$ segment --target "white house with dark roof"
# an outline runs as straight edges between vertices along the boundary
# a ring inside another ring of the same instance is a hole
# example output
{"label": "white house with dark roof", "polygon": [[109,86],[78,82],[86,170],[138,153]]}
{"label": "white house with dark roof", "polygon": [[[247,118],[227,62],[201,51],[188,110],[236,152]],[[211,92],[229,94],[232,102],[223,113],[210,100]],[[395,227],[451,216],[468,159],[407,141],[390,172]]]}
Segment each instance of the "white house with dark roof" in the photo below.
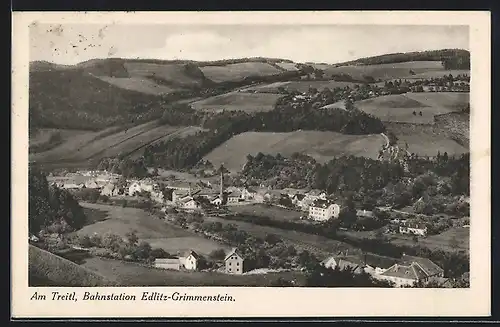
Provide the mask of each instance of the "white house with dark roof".
{"label": "white house with dark roof", "polygon": [[245,262],[245,258],[240,254],[236,248],[233,248],[226,256],[224,260],[225,262],[225,272],[229,274],[242,274],[245,272],[245,268],[244,264]]}
{"label": "white house with dark roof", "polygon": [[340,207],[338,204],[332,203],[326,200],[318,199],[312,203],[309,207],[309,218],[318,221],[324,221],[328,220],[332,218],[338,218],[340,211]]}
{"label": "white house with dark roof", "polygon": [[196,252],[191,250],[183,255],[184,256],[179,257],[181,264],[186,270],[198,270],[198,261],[200,257]]}
{"label": "white house with dark roof", "polygon": [[426,236],[427,234],[427,228],[424,224],[407,222],[408,223],[404,223],[399,226],[399,233],[402,234],[408,234],[413,235]]}
{"label": "white house with dark roof", "polygon": [[382,273],[377,276],[380,279],[393,282],[398,287],[411,286],[420,281],[426,282],[434,278],[444,278],[444,270],[429,259],[419,257],[403,255],[400,261],[392,266]]}

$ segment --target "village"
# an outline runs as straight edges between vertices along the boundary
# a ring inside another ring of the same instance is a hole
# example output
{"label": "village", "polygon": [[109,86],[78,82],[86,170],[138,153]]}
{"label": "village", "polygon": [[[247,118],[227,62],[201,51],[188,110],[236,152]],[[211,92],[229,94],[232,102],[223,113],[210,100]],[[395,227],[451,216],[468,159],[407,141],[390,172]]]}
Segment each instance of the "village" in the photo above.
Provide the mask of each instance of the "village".
{"label": "village", "polygon": [[[193,213],[215,217],[223,217],[228,214],[228,208],[247,207],[258,205],[279,208],[301,214],[296,224],[315,226],[322,226],[338,220],[342,207],[333,194],[329,195],[322,190],[276,189],[262,185],[258,187],[238,187],[229,185],[222,170],[211,179],[199,179],[198,181],[166,180],[157,176],[140,179],[124,179],[121,175],[104,171],[84,171],[55,175],[51,174],[47,178],[52,185],[76,193],[83,190],[91,190],[102,199],[130,199],[141,197],[149,200],[165,215],[165,223],[176,223],[171,213]],[[444,277],[443,269],[429,259],[404,254],[401,258],[392,260],[367,253],[360,254],[340,251],[321,261],[323,267],[334,269],[350,269],[354,274],[365,273],[378,280],[391,282],[395,287],[407,287],[419,283],[431,281],[445,287],[450,284],[449,279]],[[223,259],[218,265],[207,267],[205,259],[194,250],[185,251],[166,258],[156,258],[152,264],[157,269],[184,271],[201,271],[214,270],[221,273],[236,275],[267,273],[273,269],[260,265],[257,269],[236,246],[225,252]],[[384,234],[410,235],[415,238],[425,238],[427,234],[427,226],[401,214],[389,220],[384,230]],[[374,212],[392,212],[390,207],[381,207],[374,210],[356,210],[356,215],[361,219],[374,219]],[[303,269],[297,264],[292,264],[288,269]],[[203,231],[205,237],[214,237],[214,233]],[[350,232],[348,228],[339,227],[340,231]]]}

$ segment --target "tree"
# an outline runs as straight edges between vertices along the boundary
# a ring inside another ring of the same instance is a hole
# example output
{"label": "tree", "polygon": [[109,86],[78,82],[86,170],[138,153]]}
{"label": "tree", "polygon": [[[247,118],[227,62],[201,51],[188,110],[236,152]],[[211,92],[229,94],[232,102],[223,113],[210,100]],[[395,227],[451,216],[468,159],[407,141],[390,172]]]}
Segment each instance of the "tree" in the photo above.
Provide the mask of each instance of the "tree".
{"label": "tree", "polygon": [[224,259],[226,255],[224,249],[215,249],[217,250],[213,250],[209,255],[210,258],[214,260],[222,260]]}
{"label": "tree", "polygon": [[92,247],[92,242],[89,236],[87,235],[82,235],[84,236],[80,236],[78,240],[78,244],[82,247],[87,248]]}
{"label": "tree", "polygon": [[136,235],[136,231],[134,230],[135,231],[128,232],[126,235],[127,242],[132,246],[138,245],[137,244],[138,240],[138,236]]}
{"label": "tree", "polygon": [[145,260],[150,258],[152,249],[149,243],[144,241],[142,241],[137,247],[136,249],[135,256],[139,259]]}

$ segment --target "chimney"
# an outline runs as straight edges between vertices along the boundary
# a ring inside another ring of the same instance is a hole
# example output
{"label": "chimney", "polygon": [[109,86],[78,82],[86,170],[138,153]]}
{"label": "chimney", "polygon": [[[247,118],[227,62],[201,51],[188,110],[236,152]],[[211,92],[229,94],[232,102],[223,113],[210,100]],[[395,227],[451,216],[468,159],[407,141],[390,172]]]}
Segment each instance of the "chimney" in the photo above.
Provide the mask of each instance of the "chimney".
{"label": "chimney", "polygon": [[222,201],[223,197],[223,167],[221,164],[221,168],[220,183],[220,198]]}

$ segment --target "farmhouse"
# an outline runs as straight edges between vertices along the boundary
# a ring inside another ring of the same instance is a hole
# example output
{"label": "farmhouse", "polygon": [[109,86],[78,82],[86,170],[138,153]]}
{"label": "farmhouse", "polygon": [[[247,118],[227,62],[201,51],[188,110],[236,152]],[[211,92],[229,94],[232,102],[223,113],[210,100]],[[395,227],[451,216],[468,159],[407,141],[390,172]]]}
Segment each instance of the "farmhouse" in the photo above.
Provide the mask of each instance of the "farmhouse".
{"label": "farmhouse", "polygon": [[91,179],[91,180],[86,181],[85,184],[85,188],[96,189],[101,187],[96,181]]}
{"label": "farmhouse", "polygon": [[372,211],[364,210],[357,210],[357,215],[358,217],[369,218],[373,217],[373,213]]}
{"label": "farmhouse", "polygon": [[363,272],[363,265],[357,258],[344,256],[332,256],[320,262],[322,263],[320,264],[326,268],[335,269],[337,268],[341,270],[350,270],[354,273],[358,274]]}
{"label": "farmhouse", "polygon": [[189,251],[189,252],[179,258],[181,264],[185,269],[190,270],[197,270],[198,268],[198,261],[200,257],[195,251]]}
{"label": "farmhouse", "polygon": [[399,226],[399,233],[402,234],[410,234],[422,236],[426,236],[427,232],[427,228],[425,225],[417,223],[404,223]]}
{"label": "farmhouse", "polygon": [[444,277],[444,270],[429,259],[425,258],[410,256],[404,254],[400,262],[395,264],[379,275],[377,276],[381,279],[394,282],[397,287],[407,286],[411,286],[420,281],[428,282],[431,278],[440,277],[440,278]]}
{"label": "farmhouse", "polygon": [[101,195],[110,196],[115,196],[119,195],[120,191],[118,187],[112,183],[109,183],[103,187],[101,191]]}
{"label": "farmhouse", "polygon": [[129,196],[133,196],[137,193],[138,193],[142,191],[141,184],[137,181],[135,181],[131,183],[128,189],[128,192]]}
{"label": "farmhouse", "polygon": [[324,221],[328,220],[332,218],[338,218],[340,211],[340,205],[332,203],[326,200],[317,199],[309,208],[309,218],[318,221]]}
{"label": "farmhouse", "polygon": [[188,210],[194,210],[199,208],[198,203],[190,196],[189,196],[180,200],[178,204],[180,208]]}
{"label": "farmhouse", "polygon": [[171,270],[180,270],[181,263],[179,259],[180,258],[158,258],[156,259],[155,260],[155,267],[157,268]]}
{"label": "farmhouse", "polygon": [[227,194],[227,203],[229,204],[233,203],[237,203],[242,200],[242,193],[239,189],[235,189],[228,193]]}
{"label": "farmhouse", "polygon": [[244,271],[244,264],[245,260],[243,256],[238,253],[236,248],[233,248],[230,253],[226,256],[224,260],[225,262],[225,272],[229,274],[242,274]]}

